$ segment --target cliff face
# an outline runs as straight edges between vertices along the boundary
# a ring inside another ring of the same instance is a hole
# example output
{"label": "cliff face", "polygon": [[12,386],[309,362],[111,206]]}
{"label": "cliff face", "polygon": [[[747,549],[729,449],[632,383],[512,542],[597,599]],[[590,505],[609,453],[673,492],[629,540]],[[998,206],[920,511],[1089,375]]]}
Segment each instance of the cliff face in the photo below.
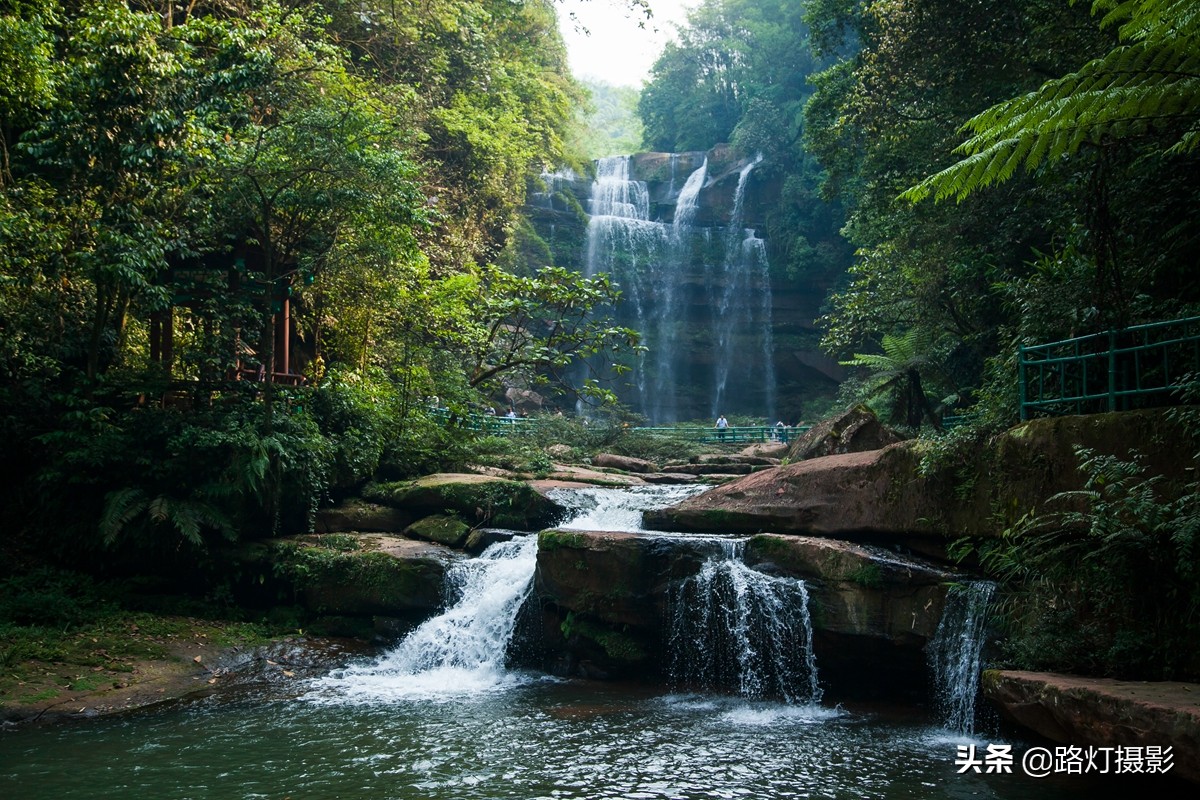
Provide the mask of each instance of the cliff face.
{"label": "cliff face", "polygon": [[707,418],[717,413],[754,415],[798,422],[813,399],[830,396],[843,376],[843,368],[817,350],[819,309],[839,274],[807,274],[795,280],[782,275],[782,255],[773,252],[767,224],[780,202],[781,182],[769,163],[739,157],[723,144],[707,152],[645,153],[597,162],[589,176],[566,172],[543,175],[544,185],[529,193],[527,215],[541,244],[527,249],[529,257],[584,272],[613,274],[625,293],[619,321],[642,332],[650,352],[636,364],[632,382],[617,389],[624,402],[656,422]]}

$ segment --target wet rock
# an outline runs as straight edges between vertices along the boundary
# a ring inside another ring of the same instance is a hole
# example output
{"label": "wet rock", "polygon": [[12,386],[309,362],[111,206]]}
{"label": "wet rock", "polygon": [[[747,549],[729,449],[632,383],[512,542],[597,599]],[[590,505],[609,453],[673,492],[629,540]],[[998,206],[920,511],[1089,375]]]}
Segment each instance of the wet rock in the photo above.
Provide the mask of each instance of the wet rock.
{"label": "wet rock", "polygon": [[814,614],[820,621],[817,628],[831,633],[880,639],[893,644],[921,647],[936,631],[945,601],[946,585],[963,577],[934,564],[897,554],[881,548],[815,537],[759,534],[747,542],[746,563],[763,571],[788,575],[815,582],[812,595],[817,604]]}
{"label": "wet rock", "polygon": [[471,531],[465,542],[464,549],[472,555],[477,555],[493,544],[500,542],[511,541],[519,532],[505,529],[487,528],[480,528]]}
{"label": "wet rock", "polygon": [[[921,561],[876,548],[809,537],[759,535],[746,544],[745,563],[760,572],[804,579],[808,587],[816,653],[823,680],[846,695],[897,694],[923,695],[926,685],[924,646],[937,629],[944,603],[947,583],[961,577]],[[546,637],[558,654],[555,664],[586,663],[613,675],[646,674],[665,669],[671,590],[699,571],[705,560],[729,557],[718,539],[636,533],[551,530],[540,533],[536,588],[548,618]]]}
{"label": "wet rock", "polygon": [[982,688],[985,696],[996,705],[1002,715],[1052,741],[1079,746],[1112,747],[1118,746],[1171,748],[1173,768],[1169,774],[1200,784],[1200,684],[1128,681],[1034,672],[988,670],[983,673]]}

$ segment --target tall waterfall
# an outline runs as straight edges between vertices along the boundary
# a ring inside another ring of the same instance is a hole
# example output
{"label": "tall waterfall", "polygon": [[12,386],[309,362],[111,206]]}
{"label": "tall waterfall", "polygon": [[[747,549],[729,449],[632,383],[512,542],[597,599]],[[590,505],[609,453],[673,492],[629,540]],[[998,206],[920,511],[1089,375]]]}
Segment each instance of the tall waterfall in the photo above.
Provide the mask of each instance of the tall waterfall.
{"label": "tall waterfall", "polygon": [[[710,213],[701,229],[696,224],[701,192],[714,185],[727,186],[726,174],[712,178],[707,158],[676,188],[680,157],[674,154],[662,167],[671,179],[656,185],[653,205],[648,183],[631,178],[631,156],[600,158],[592,184],[586,235],[584,274],[591,276],[603,272],[611,274],[623,290],[623,322],[641,331],[648,352],[633,368],[633,396],[620,391],[633,408],[657,423],[677,422],[682,416],[724,413],[766,414],[769,423],[775,416],[776,394],[772,332],[772,298],[766,244],[743,222],[746,186],[761,156],[739,169],[728,225],[714,227]],[[657,220],[662,208],[675,207],[669,223]],[[549,174],[544,179],[552,185],[555,175]]]}
{"label": "tall waterfall", "polygon": [[[659,265],[669,240],[669,232],[665,225],[649,221],[649,197],[646,183],[629,179],[630,156],[605,157],[598,161],[592,192],[587,234],[585,274],[590,277],[602,272],[611,273],[622,286],[625,302],[631,305],[634,326],[643,333],[644,344],[653,351],[660,346],[658,332],[651,323],[656,278],[661,272]],[[648,381],[644,362],[634,369],[638,409],[645,413],[652,390]]]}
{"label": "tall waterfall", "polygon": [[491,545],[479,557],[458,562],[447,571],[446,586],[449,601],[446,610],[415,628],[394,649],[371,664],[350,667],[324,680],[318,687],[318,696],[331,690],[344,697],[380,698],[454,694],[487,690],[519,679],[505,670],[506,654],[521,607],[531,592],[537,552],[537,536],[529,535]]}
{"label": "tall waterfall", "polygon": [[927,650],[934,688],[934,697],[937,710],[946,729],[968,736],[974,733],[976,700],[978,696],[982,649],[984,645],[988,606],[995,591],[995,584],[981,581],[952,586],[948,593],[941,620]]}
{"label": "tall waterfall", "polygon": [[677,585],[670,598],[669,675],[676,684],[712,689],[732,689],[747,698],[781,697],[788,702],[818,703],[821,697],[812,645],[813,630],[808,608],[808,594],[803,580],[765,575],[744,565],[742,557],[743,542],[723,542],[722,553],[704,562],[699,572]]}
{"label": "tall waterfall", "polygon": [[[725,237],[725,255],[716,276],[720,279],[709,283],[717,312],[714,326],[717,339],[713,396],[711,416],[726,413],[727,392],[735,364],[743,365],[736,376],[740,380],[763,380],[768,425],[775,416],[775,384],[772,334],[772,299],[769,270],[764,242],[751,230],[743,228],[743,209],[746,185],[751,172],[762,160],[761,154],[740,170],[731,214]],[[738,351],[734,334],[745,329],[756,329],[762,332],[760,365],[754,365],[755,354]]]}

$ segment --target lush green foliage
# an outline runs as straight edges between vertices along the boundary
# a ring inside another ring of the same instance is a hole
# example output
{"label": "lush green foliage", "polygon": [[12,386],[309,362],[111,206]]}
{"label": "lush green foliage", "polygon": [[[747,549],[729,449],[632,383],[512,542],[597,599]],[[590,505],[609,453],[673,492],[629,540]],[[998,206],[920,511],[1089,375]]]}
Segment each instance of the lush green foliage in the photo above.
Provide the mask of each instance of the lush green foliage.
{"label": "lush green foliage", "polygon": [[1170,488],[1160,475],[1147,475],[1136,452],[1126,460],[1077,449],[1085,488],[1052,498],[1063,509],[1025,518],[998,542],[978,545],[984,569],[1006,582],[1011,593],[1006,611],[1009,656],[1022,668],[1058,670],[1136,679],[1196,679],[1200,668],[1200,483]]}
{"label": "lush green foliage", "polygon": [[973,135],[955,150],[968,157],[905,192],[903,197],[917,202],[929,196],[962,199],[975,190],[1008,180],[1020,166],[1033,171],[1043,164],[1077,153],[1084,144],[1100,146],[1107,140],[1153,137],[1165,140],[1168,154],[1192,152],[1200,141],[1200,17],[1187,0],[1094,1],[1092,13],[1103,13],[1102,27],[1117,26],[1121,45],[1064,77],[1049,81],[1028,94],[1004,101],[969,119],[962,128]]}
{"label": "lush green foliage", "polygon": [[[987,192],[964,194],[957,205],[900,201],[902,191],[959,161],[953,152],[964,124],[977,132],[978,151],[996,144],[985,172],[1009,174],[1013,125],[1032,124],[1036,114],[1020,111],[1040,97],[1045,113],[1068,84],[1082,85],[1078,63],[1100,64],[1121,46],[1109,31],[1119,23],[1124,38],[1149,36],[1122,22],[1150,13],[1152,6],[1179,10],[1172,3],[1099,3],[1116,14],[1102,27],[1084,7],[1040,0],[1004,4],[934,0],[873,0],[869,2],[809,2],[807,18],[817,44],[838,61],[815,78],[816,91],[806,110],[808,146],[830,174],[824,191],[842,200],[851,214],[844,230],[859,253],[848,283],[831,296],[824,347],[840,357],[877,350],[886,336],[897,338],[916,328],[939,345],[939,368],[964,395],[991,406],[977,411],[1001,426],[1015,418],[1012,359],[1016,344],[1061,339],[1117,325],[1174,316],[1196,301],[1196,287],[1182,276],[1195,258],[1195,227],[1183,210],[1194,202],[1197,159],[1187,154],[1164,155],[1165,148],[1117,122],[1103,135],[1063,148],[1044,141],[1038,152],[1078,150],[1076,159],[1042,158],[1037,171],[1020,174]],[[1112,116],[1132,109],[1090,78],[1097,115],[1108,101]],[[966,181],[966,162],[945,172]],[[997,135],[985,143],[984,127]]]}
{"label": "lush green foliage", "polygon": [[814,54],[801,3],[784,0],[704,0],[691,13],[678,41],[668,44],[639,100],[648,148],[667,151],[706,150],[726,141],[748,157],[761,153],[765,160],[756,172],[759,180],[777,180],[781,188],[780,201],[767,220],[772,267],[788,277],[805,276],[818,283],[844,271],[851,252],[838,232],[842,217],[839,205],[817,195],[823,176],[804,144],[804,107],[814,91],[809,79],[824,65]]}
{"label": "lush green foliage", "polygon": [[548,164],[572,160],[565,145],[582,91],[568,75],[553,4],[542,0],[408,0],[386,3],[196,2],[184,7],[103,0],[21,0],[0,10],[0,54],[11,77],[0,90],[0,434],[6,451],[5,504],[26,517],[31,538],[53,529],[41,544],[86,558],[98,546],[171,558],[219,538],[305,528],[315,505],[384,471],[398,476],[462,462],[465,436],[425,418],[426,397],[438,395],[455,408],[470,408],[501,381],[551,382],[574,361],[637,342],[591,311],[616,299],[619,291],[602,276],[586,281],[555,270],[516,278],[487,264],[505,249],[528,183]]}
{"label": "lush green foliage", "polygon": [[590,159],[597,159],[607,156],[631,154],[639,151],[643,138],[643,125],[637,113],[637,107],[640,95],[638,91],[630,87],[616,86],[594,81],[584,81],[589,94],[590,106],[580,120],[577,134],[579,151]]}

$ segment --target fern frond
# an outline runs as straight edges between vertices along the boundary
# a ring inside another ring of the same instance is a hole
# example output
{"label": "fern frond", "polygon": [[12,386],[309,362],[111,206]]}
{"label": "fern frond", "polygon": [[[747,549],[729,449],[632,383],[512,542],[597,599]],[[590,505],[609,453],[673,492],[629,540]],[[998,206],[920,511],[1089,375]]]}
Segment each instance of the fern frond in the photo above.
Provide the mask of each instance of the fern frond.
{"label": "fern frond", "polygon": [[139,488],[127,487],[107,494],[99,524],[99,530],[104,544],[111,545],[130,522],[146,510],[145,493]]}
{"label": "fern frond", "polygon": [[968,137],[953,151],[964,158],[903,192],[899,197],[914,204],[928,198],[962,200],[976,190],[1009,180],[1019,167],[1031,172],[1044,163],[1075,154],[1085,143],[1155,132],[1178,138],[1163,149],[1168,154],[1189,153],[1197,148],[1200,129],[1200,5],[1188,0],[1142,0],[1138,2],[1096,1],[1092,12],[1104,14],[1102,25],[1118,25],[1123,44],[1068,75],[1045,83],[1037,90],[995,105],[968,120],[959,130]]}

